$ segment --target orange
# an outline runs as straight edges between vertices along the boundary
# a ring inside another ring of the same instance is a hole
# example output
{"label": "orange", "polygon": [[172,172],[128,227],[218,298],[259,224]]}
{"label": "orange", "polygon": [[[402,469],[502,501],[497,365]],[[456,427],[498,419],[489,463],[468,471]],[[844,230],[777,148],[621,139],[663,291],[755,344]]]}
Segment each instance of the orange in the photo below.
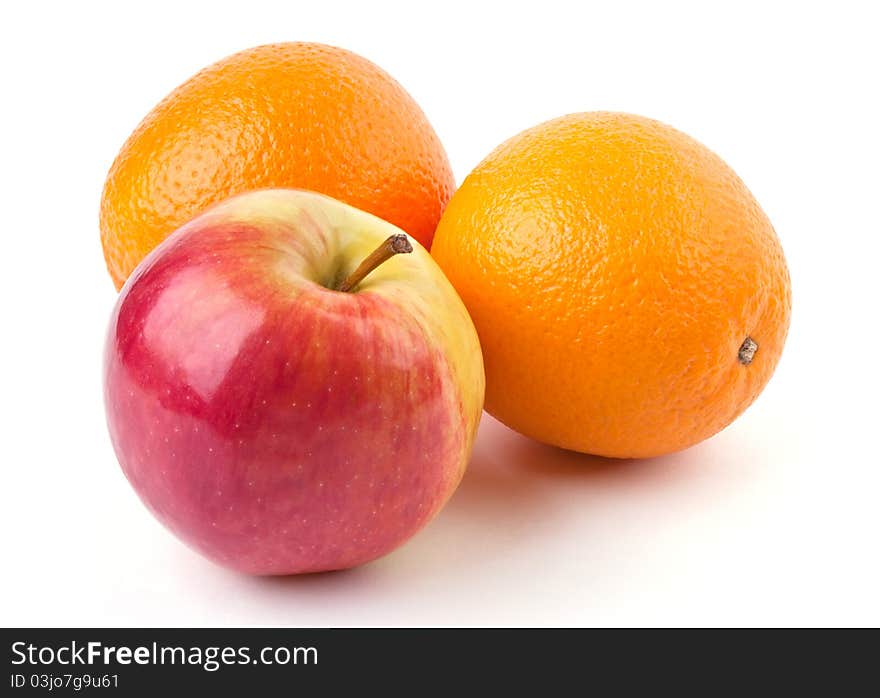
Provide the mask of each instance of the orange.
{"label": "orange", "polygon": [[683,449],[712,435],[733,421],[759,394],[777,365],[790,321],[790,280],[783,253],[771,223],[740,179],[716,154],[686,135],[657,121],[627,114],[598,112],[569,115],[534,127],[503,143],[477,166],[450,201],[436,233],[432,253],[461,296],[475,321],[483,349],[487,376],[486,410],[509,426],[540,441],[574,450],[615,457],[647,457]]}
{"label": "orange", "polygon": [[208,67],[177,88],[147,115],[119,152],[107,178],[101,204],[100,229],[107,266],[118,289],[141,259],[170,233],[210,205],[235,194],[270,186],[312,189],[389,220],[428,247],[441,214],[455,186],[445,150],[421,109],[396,81],[370,61],[342,49],[311,43],[282,43],[245,50]]}

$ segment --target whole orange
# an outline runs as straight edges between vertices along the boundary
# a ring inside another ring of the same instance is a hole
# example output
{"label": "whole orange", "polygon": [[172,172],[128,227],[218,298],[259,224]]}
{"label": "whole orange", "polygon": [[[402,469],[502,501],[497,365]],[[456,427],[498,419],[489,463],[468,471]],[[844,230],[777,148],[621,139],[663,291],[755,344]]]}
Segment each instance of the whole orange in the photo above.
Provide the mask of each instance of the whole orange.
{"label": "whole orange", "polygon": [[647,457],[679,450],[705,439],[729,424],[756,398],[772,374],[782,351],[790,319],[790,280],[784,256],[772,225],[744,184],[718,156],[689,136],[654,120],[626,114],[597,112],[569,115],[531,128],[501,145],[478,165],[451,200],[436,232],[432,254],[453,283],[473,317],[483,347],[487,380],[486,409],[510,427],[541,441],[574,450],[615,457]]}
{"label": "whole orange", "polygon": [[390,221],[429,247],[437,223],[455,185],[448,159],[436,134],[416,102],[392,77],[368,60],[339,48],[313,43],[282,43],[245,50],[210,66],[179,86],[148,114],[121,149],[105,181],[100,214],[101,237],[108,269],[118,289],[145,255],[174,230],[213,203],[246,191],[269,187],[303,188],[318,191]]}

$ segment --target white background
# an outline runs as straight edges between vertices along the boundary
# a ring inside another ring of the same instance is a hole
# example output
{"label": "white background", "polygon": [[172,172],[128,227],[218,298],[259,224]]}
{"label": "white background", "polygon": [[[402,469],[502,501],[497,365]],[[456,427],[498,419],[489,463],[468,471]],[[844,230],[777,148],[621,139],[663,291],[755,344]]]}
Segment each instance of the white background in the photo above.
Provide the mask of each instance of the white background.
{"label": "white background", "polygon": [[[405,625],[880,624],[877,289],[880,177],[877,21],[868,14],[872,4],[748,3],[554,3],[412,3],[253,2],[8,4],[0,24],[2,239],[2,449],[0,453],[0,625],[188,625],[192,624]],[[115,295],[100,250],[97,215],[102,182],[116,151],[139,120],[168,91],[208,63],[249,46],[280,40],[317,40],[353,49],[387,69],[419,100],[445,144],[459,181],[490,149],[519,130],[564,113],[598,109],[631,111],[667,121],[711,146],[738,171],[771,217],[787,252],[794,288],[793,325],[778,372],[758,402],[730,428],[696,448],[660,459],[613,464],[540,446],[485,418],[468,474],[448,507],[423,532],[390,556],[354,571],[283,579],[247,578],[216,567],[187,550],[150,517],[120,474],[106,433],[101,394],[101,345]]]}

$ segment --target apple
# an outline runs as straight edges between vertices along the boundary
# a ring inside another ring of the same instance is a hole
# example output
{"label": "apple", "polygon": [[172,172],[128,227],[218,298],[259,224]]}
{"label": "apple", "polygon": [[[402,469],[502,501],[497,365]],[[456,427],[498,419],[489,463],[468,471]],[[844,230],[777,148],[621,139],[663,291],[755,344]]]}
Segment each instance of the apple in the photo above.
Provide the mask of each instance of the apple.
{"label": "apple", "polygon": [[307,191],[275,189],[243,194],[218,204],[179,229],[144,259],[123,288],[113,313],[105,346],[104,387],[109,433],[122,470],[146,506],[185,543],[221,565],[252,574],[294,574],[347,568],[370,561],[398,547],[431,519],[453,493],[465,470],[482,410],[484,391],[483,362],[476,331],[459,297],[426,250],[389,223],[330,198]]}

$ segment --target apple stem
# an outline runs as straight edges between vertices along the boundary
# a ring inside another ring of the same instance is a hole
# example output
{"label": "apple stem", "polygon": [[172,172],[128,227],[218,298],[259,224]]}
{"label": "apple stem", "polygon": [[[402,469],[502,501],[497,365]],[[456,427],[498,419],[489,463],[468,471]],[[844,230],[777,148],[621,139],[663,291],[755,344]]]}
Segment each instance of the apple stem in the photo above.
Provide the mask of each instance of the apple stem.
{"label": "apple stem", "polygon": [[350,274],[336,287],[336,291],[350,292],[369,274],[380,265],[397,254],[413,252],[413,248],[407,236],[401,232],[390,236],[375,250]]}

